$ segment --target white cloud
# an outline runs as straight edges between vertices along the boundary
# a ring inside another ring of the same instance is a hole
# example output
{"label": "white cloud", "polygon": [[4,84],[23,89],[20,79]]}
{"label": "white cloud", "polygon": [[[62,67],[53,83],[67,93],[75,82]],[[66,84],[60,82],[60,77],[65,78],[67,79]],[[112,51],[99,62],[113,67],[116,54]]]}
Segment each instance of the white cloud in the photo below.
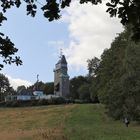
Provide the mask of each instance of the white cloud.
{"label": "white cloud", "polygon": [[112,41],[115,38],[116,34],[122,31],[122,26],[117,18],[110,18],[108,13],[105,12],[107,8],[104,4],[97,6],[95,6],[89,3],[80,5],[77,1],[73,1],[75,2],[72,2],[70,7],[66,9],[66,13],[61,17],[63,17],[61,21],[63,22],[67,22],[68,24],[70,39],[70,43],[68,47],[64,49],[64,51],[68,59],[69,65],[79,67],[86,67],[87,65],[86,61],[90,58],[92,58],[95,56],[99,58],[105,48],[109,48]]}
{"label": "white cloud", "polygon": [[16,78],[14,78],[8,75],[5,76],[8,77],[9,81],[11,86],[16,90],[18,86],[24,85],[26,87],[30,86],[31,84],[32,86],[32,83],[28,81],[22,79]]}

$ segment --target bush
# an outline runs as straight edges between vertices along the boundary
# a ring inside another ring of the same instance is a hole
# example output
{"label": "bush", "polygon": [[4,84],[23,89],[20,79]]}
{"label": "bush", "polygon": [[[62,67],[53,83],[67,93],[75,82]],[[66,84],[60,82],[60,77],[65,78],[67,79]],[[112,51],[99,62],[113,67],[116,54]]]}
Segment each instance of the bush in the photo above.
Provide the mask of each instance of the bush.
{"label": "bush", "polygon": [[0,107],[4,107],[5,105],[5,101],[1,101],[3,102],[0,102]]}
{"label": "bush", "polygon": [[5,106],[8,107],[19,107],[20,105],[20,101],[9,101],[5,103]]}
{"label": "bush", "polygon": [[55,104],[62,104],[66,103],[66,100],[62,97],[58,97],[60,98],[55,98]]}
{"label": "bush", "polygon": [[40,105],[48,105],[48,100],[44,99],[40,99],[40,101],[39,99],[37,104]]}
{"label": "bush", "polygon": [[56,97],[58,98],[54,98],[48,99],[48,104],[57,105],[58,104],[62,104],[66,103],[66,100],[62,97]]}
{"label": "bush", "polygon": [[25,106],[36,106],[37,104],[37,100],[33,100],[26,102]]}
{"label": "bush", "polygon": [[6,102],[5,103],[5,107],[11,107],[12,101],[8,101]]}
{"label": "bush", "polygon": [[20,101],[14,101],[11,103],[11,107],[19,107],[20,105]]}

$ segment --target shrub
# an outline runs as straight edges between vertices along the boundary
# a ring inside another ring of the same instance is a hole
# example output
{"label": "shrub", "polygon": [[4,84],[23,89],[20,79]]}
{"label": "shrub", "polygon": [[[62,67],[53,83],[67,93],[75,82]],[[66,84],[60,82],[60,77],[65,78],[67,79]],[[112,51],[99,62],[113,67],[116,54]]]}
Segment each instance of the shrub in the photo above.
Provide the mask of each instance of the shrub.
{"label": "shrub", "polygon": [[48,100],[46,99],[42,99],[38,100],[38,103],[36,104],[41,105],[48,105]]}
{"label": "shrub", "polygon": [[11,102],[11,107],[19,107],[20,105],[20,101],[15,101]]}
{"label": "shrub", "polygon": [[48,104],[57,105],[58,104],[62,104],[66,103],[66,100],[62,97],[56,97],[58,98],[54,98],[48,99]]}

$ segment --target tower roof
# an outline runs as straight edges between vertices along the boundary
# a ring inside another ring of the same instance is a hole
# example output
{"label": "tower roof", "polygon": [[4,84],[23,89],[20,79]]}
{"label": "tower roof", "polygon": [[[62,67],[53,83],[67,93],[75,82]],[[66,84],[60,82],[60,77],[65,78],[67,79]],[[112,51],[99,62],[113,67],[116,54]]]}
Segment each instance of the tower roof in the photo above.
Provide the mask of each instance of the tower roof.
{"label": "tower roof", "polygon": [[67,63],[66,59],[64,55],[61,55],[59,60],[56,65],[59,64],[67,64]]}
{"label": "tower roof", "polygon": [[60,62],[62,64],[67,64],[67,63],[66,59],[64,55],[62,55]]}

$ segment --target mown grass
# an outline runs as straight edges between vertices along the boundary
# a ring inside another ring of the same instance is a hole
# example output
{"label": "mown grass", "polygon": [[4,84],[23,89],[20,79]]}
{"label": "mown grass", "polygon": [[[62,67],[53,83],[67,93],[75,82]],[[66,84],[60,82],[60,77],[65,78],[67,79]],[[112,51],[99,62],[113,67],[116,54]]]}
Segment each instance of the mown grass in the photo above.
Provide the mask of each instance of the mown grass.
{"label": "mown grass", "polygon": [[66,128],[69,128],[65,131],[66,135],[71,139],[69,140],[140,140],[140,126],[139,126],[135,123],[134,122],[130,124],[130,125],[127,129],[124,124],[124,123],[119,121],[115,121],[105,115],[105,111],[102,105],[80,105],[73,109],[71,114],[67,120],[66,124]]}
{"label": "mown grass", "polygon": [[68,105],[48,106],[40,107],[18,108],[0,108],[0,140],[140,140],[140,126],[135,123],[131,123],[127,129],[123,123],[119,121],[114,121],[110,118],[105,115],[105,111],[103,106],[101,105],[86,104],[78,105],[72,104],[74,105]]}

